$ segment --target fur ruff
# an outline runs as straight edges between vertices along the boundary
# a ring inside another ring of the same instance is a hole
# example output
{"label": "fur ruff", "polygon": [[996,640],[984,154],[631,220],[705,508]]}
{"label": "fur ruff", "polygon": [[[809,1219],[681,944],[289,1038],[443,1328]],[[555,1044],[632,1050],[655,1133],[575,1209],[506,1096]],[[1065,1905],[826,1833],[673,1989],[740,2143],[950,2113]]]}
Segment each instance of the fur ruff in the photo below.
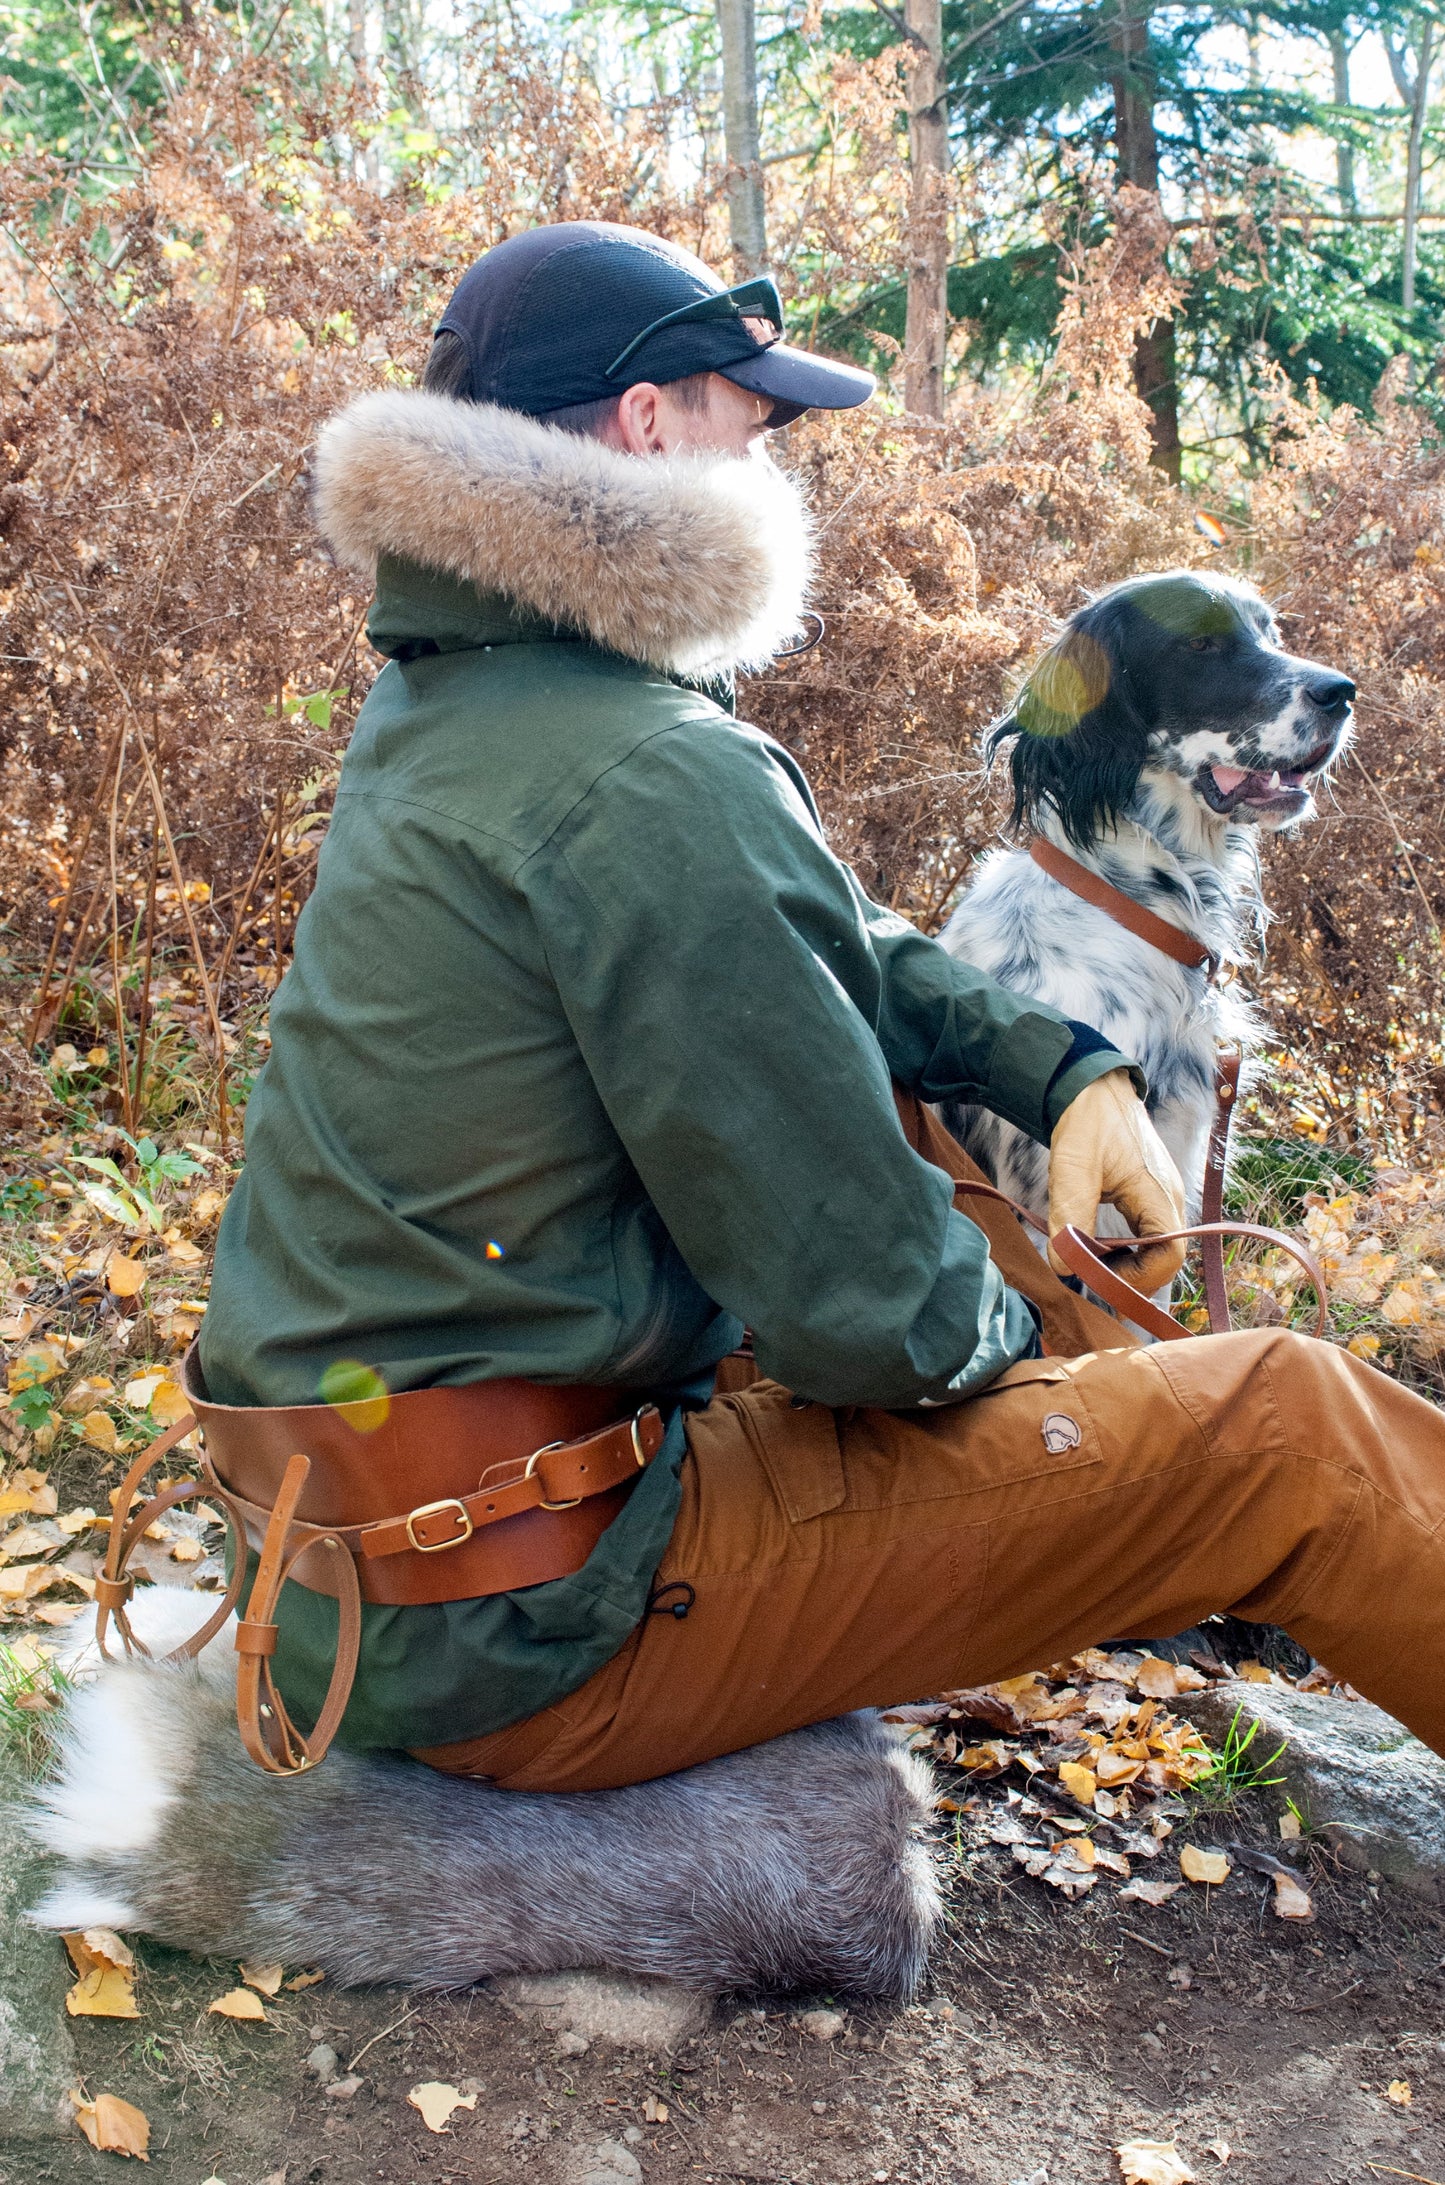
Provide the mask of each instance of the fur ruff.
{"label": "fur ruff", "polygon": [[692,455],[643,460],[493,405],[471,405],[424,392],[388,391],[362,397],[330,420],[320,435],[315,466],[316,511],[321,530],[338,558],[370,581],[383,554],[451,574],[666,674],[699,677],[755,668],[774,656],[797,631],[811,566],[810,530],[799,489],[767,460]]}
{"label": "fur ruff", "polygon": [[[940,1903],[925,1831],[933,1803],[929,1773],[869,1714],[850,1715],[651,1783],[582,1795],[509,1792],[393,1757],[333,1751],[318,1771],[285,1781],[262,1776],[242,1753],[234,1720],[234,1656],[223,1634],[195,1663],[166,1668],[142,1661],[106,1665],[70,1699],[58,1729],[59,1767],[37,1796],[33,1832],[65,1865],[32,1920],[50,1929],[119,1926],[204,1955],[315,1963],[343,1982],[386,1981],[427,1989],[459,1988],[491,1975],[602,1968],[718,1992],[820,1990],[905,2000],[920,1983]],[[173,1646],[195,1624],[195,1595],[136,1601],[147,1646]]]}

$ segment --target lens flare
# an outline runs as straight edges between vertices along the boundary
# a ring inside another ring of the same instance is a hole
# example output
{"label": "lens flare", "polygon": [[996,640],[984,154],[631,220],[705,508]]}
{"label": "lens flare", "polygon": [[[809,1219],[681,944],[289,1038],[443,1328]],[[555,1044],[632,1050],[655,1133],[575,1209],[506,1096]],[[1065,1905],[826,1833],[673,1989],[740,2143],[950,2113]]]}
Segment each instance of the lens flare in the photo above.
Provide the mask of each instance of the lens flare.
{"label": "lens flare", "polygon": [[323,1371],[318,1384],[320,1402],[334,1408],[345,1407],[347,1423],[360,1433],[367,1434],[375,1431],[387,1421],[390,1408],[390,1395],[383,1377],[373,1368],[360,1361],[345,1359],[335,1361]]}

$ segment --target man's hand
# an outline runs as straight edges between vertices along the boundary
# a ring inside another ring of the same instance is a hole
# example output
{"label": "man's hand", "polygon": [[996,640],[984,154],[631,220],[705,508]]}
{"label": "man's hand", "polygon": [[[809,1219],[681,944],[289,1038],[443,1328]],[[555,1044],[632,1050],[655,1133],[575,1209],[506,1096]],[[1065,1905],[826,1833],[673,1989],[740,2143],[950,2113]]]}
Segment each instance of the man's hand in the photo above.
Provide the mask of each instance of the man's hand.
{"label": "man's hand", "polygon": [[[1092,1235],[1101,1203],[1114,1204],[1140,1239],[1180,1229],[1186,1221],[1184,1186],[1172,1158],[1154,1128],[1126,1070],[1120,1068],[1094,1080],[1070,1102],[1052,1132],[1049,1180],[1049,1230],[1052,1237],[1068,1224]],[[1186,1259],[1184,1243],[1143,1248],[1115,1263],[1115,1271],[1141,1293],[1151,1294],[1172,1280]],[[1070,1272],[1051,1250],[1050,1263],[1060,1275]]]}

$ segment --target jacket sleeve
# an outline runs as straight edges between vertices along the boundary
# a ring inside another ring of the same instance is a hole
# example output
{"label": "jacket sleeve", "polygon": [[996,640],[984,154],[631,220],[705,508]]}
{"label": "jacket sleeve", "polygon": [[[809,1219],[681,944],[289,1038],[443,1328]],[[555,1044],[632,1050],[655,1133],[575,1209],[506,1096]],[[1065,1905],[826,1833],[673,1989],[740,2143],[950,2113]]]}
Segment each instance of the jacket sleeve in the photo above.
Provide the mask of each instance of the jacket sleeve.
{"label": "jacket sleeve", "polygon": [[557,988],[599,1096],[644,1186],[694,1275],[716,1301],[752,1328],[762,1370],[800,1393],[828,1403],[901,1406],[949,1400],[992,1378],[1033,1346],[1034,1320],[989,1259],[982,1231],[953,1209],[950,1182],[908,1147],[892,1104],[891,1069],[915,1083],[1005,1099],[1013,1116],[1037,1116],[1072,1035],[1060,1018],[1008,994],[923,941],[916,955],[875,909],[823,841],[805,786],[767,740],[712,715],[663,731],[602,777],[518,875],[538,922]]}
{"label": "jacket sleeve", "polygon": [[955,1100],[986,1107],[1045,1145],[1066,1105],[1094,1078],[1120,1068],[1129,1068],[1142,1098],[1147,1088],[1141,1072],[1091,1027],[1061,1017],[1045,1003],[1013,994],[899,917],[865,901],[865,912],[880,972],[879,1041],[894,1076],[926,1101]]}

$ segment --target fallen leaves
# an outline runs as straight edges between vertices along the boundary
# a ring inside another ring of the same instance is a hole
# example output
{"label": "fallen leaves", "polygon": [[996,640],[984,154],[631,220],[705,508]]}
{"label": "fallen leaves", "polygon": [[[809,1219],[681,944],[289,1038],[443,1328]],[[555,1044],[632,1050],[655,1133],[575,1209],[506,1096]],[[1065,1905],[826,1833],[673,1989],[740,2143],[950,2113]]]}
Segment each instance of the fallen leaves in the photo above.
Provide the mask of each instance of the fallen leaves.
{"label": "fallen leaves", "polygon": [[463,2093],[455,2086],[441,2082],[423,2082],[412,2087],[407,2096],[408,2103],[417,2110],[429,2130],[438,2134],[447,2131],[450,2119],[457,2109],[475,2110],[478,2096],[475,2091]]}
{"label": "fallen leaves", "polygon": [[239,1968],[241,1979],[244,1985],[254,1989],[270,1999],[278,1993],[282,1985],[284,1968],[282,1964],[276,1963],[258,1966],[242,1962]]}
{"label": "fallen leaves", "polygon": [[112,1253],[106,1265],[105,1274],[106,1285],[113,1295],[123,1298],[137,1297],[144,1288],[147,1278],[147,1270],[141,1262],[118,1250]]}
{"label": "fallen leaves", "polygon": [[1185,1883],[1158,1881],[1134,1877],[1119,1893],[1120,1899],[1136,1901],[1155,1908],[1163,1905],[1183,1889]]}
{"label": "fallen leaves", "polygon": [[109,1928],[95,1927],[79,1932],[65,1933],[62,1938],[78,1976],[64,1999],[69,2015],[136,2019],[139,2015],[134,1994],[135,1958],[128,1946]]}
{"label": "fallen leaves", "polygon": [[71,2098],[75,2105],[75,2123],[95,2149],[149,2162],[150,2123],[143,2111],[118,2097],[103,2092],[89,2103],[73,2092]]}
{"label": "fallen leaves", "polygon": [[208,2005],[208,2013],[240,2021],[267,2021],[267,2014],[260,1997],[251,1988],[243,1986],[231,1989]]}
{"label": "fallen leaves", "polygon": [[1186,1880],[1202,1886],[1220,1886],[1227,1881],[1233,1869],[1229,1856],[1223,1851],[1205,1849],[1191,1844],[1184,1847],[1179,1856],[1180,1869]]}
{"label": "fallen leaves", "polygon": [[1274,1892],[1273,1909],[1276,1917],[1289,1920],[1310,1921],[1316,1916],[1309,1892],[1292,1876],[1277,1869],[1272,1876]]}
{"label": "fallen leaves", "polygon": [[1386,2099],[1397,2106],[1410,2106],[1413,2099],[1411,2084],[1403,2079],[1390,2082],[1386,2089]]}
{"label": "fallen leaves", "polygon": [[1125,2185],[1192,2185],[1196,2175],[1184,2160],[1175,2142],[1164,2142],[1140,2139],[1119,2144],[1115,2150]]}

